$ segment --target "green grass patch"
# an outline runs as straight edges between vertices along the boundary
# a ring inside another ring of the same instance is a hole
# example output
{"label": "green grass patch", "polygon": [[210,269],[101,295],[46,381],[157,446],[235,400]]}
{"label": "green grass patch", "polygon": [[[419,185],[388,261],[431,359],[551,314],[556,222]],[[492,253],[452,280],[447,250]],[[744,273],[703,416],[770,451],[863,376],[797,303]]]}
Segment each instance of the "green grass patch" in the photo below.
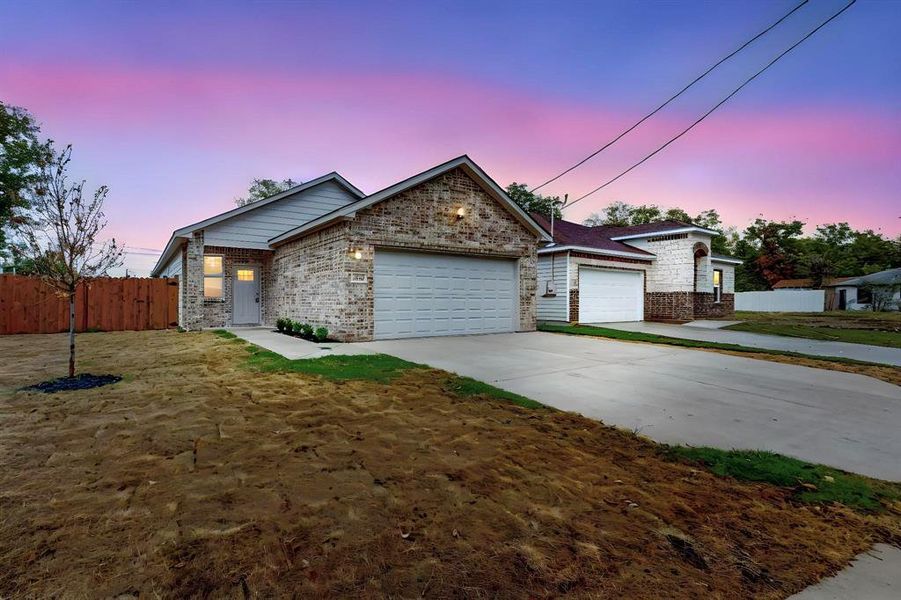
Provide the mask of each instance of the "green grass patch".
{"label": "green grass patch", "polygon": [[896,348],[901,348],[901,335],[897,332],[866,329],[860,329],[837,327],[823,327],[775,322],[743,322],[723,328],[730,330],[782,336],[794,337],[826,341],[834,341],[882,346]]}
{"label": "green grass patch", "polygon": [[885,367],[885,365],[841,357],[809,355],[801,353],[743,346],[735,344],[676,338],[649,333],[628,331],[583,325],[570,325],[542,324],[537,327],[541,331],[578,335],[601,337],[619,340],[653,343],[687,348],[724,350],[752,354],[762,354],[795,357],[819,361],[833,362],[853,365]]}
{"label": "green grass patch", "polygon": [[665,451],[670,459],[701,465],[717,475],[745,481],[766,483],[794,490],[794,496],[799,502],[820,504],[836,502],[859,510],[875,512],[885,510],[885,503],[901,500],[901,484],[881,481],[765,451],[737,450],[730,451],[707,447],[670,446]]}
{"label": "green grass patch", "polygon": [[348,355],[332,355],[311,359],[290,360],[276,353],[252,345],[247,348],[251,355],[248,361],[250,368],[263,372],[289,372],[320,376],[334,380],[366,380],[384,383],[388,383],[409,369],[421,369],[429,367],[384,354]]}
{"label": "green grass patch", "polygon": [[[432,369],[430,366],[408,361],[387,354],[331,355],[313,359],[288,359],[281,355],[252,344],[247,343],[246,349],[250,355],[247,362],[249,368],[262,372],[289,372],[320,376],[334,380],[366,380],[384,383],[388,383],[405,371],[411,369]],[[484,396],[506,401],[528,409],[542,408],[552,410],[539,402],[471,378],[452,374],[448,381],[447,390],[461,397]],[[247,342],[228,331],[220,329],[212,332],[220,338],[245,344]]]}
{"label": "green grass patch", "polygon": [[485,396],[509,402],[522,407],[530,409],[550,408],[539,402],[512,392],[507,391],[477,380],[467,377],[454,375],[448,382],[448,389],[457,395],[465,397],[474,396]]}

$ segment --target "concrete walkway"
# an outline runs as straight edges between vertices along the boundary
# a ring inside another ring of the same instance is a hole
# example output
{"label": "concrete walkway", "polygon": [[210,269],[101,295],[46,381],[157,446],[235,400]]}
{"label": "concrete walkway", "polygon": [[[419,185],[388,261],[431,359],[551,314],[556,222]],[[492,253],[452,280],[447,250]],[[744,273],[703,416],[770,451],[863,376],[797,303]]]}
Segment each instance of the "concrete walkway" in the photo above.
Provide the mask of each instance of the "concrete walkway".
{"label": "concrete walkway", "polygon": [[227,329],[244,340],[266,349],[277,353],[291,360],[304,359],[312,359],[337,353],[332,349],[338,346],[340,350],[339,354],[355,354],[368,353],[369,351],[359,346],[350,344],[316,343],[280,333],[270,327],[235,327]]}
{"label": "concrete walkway", "polygon": [[694,322],[683,325],[648,322],[627,322],[625,323],[603,323],[589,324],[612,329],[647,333],[680,338],[705,341],[737,344],[751,347],[802,353],[810,355],[840,357],[901,367],[901,349],[852,343],[827,341],[726,330],[701,325],[693,326]]}
{"label": "concrete walkway", "polygon": [[885,544],[877,544],[873,549],[858,556],[851,565],[833,577],[824,580],[789,598],[791,600],[896,600],[901,597],[901,550]]}

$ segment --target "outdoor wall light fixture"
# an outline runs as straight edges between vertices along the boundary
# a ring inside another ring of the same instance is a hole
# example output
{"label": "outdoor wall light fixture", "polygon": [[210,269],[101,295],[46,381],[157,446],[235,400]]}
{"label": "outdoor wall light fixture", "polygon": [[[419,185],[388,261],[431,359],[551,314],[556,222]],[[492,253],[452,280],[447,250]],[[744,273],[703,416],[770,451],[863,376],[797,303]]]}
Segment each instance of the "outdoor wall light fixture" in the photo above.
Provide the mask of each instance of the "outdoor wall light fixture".
{"label": "outdoor wall light fixture", "polygon": [[466,211],[464,207],[459,207],[456,212],[456,217],[458,220],[464,218],[466,214]]}
{"label": "outdoor wall light fixture", "polygon": [[353,252],[353,258],[356,260],[361,260],[363,256],[362,251],[358,249]]}

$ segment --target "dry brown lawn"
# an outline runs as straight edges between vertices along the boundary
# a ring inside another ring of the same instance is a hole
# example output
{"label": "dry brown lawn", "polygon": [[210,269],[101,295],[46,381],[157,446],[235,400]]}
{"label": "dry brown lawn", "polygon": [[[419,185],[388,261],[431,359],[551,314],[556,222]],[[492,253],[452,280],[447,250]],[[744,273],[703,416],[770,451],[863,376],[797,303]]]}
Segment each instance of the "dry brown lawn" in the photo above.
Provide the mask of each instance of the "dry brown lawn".
{"label": "dry brown lawn", "polygon": [[484,397],[463,398],[449,391],[447,373],[412,368],[388,384],[357,380],[342,383],[295,373],[259,373],[248,370],[243,347],[206,333],[125,332],[80,335],[82,371],[123,374],[125,381],[99,389],[46,395],[17,389],[62,374],[65,360],[65,336],[0,337],[0,597],[160,596],[165,597],[426,597],[483,598],[572,596],[602,598],[783,598],[834,572],[877,540],[901,541],[897,516],[864,516],[844,508],[792,505],[788,490],[736,482],[664,460],[657,445],[574,414],[521,408]]}

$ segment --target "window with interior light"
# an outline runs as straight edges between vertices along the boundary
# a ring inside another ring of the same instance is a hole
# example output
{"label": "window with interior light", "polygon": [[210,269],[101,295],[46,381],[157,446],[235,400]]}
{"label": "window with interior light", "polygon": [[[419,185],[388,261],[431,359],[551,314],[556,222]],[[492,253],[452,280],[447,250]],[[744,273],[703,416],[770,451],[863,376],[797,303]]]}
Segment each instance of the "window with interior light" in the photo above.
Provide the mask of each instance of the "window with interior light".
{"label": "window with interior light", "polygon": [[223,296],[224,269],[223,271],[223,256],[204,256],[204,297],[208,299],[221,299]]}
{"label": "window with interior light", "polygon": [[237,269],[236,276],[239,281],[246,281],[250,282],[254,281],[254,270],[250,269]]}
{"label": "window with interior light", "polygon": [[723,271],[720,269],[714,269],[713,274],[713,280],[714,302],[719,303],[722,299],[722,291]]}

